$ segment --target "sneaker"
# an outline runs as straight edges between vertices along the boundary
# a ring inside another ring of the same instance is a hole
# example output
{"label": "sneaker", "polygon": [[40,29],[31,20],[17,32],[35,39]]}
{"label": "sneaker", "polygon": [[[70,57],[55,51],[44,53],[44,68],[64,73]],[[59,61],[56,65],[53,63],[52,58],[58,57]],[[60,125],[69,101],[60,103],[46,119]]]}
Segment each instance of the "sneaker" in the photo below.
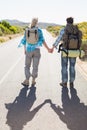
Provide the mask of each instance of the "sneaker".
{"label": "sneaker", "polygon": [[32,85],[30,86],[34,86],[36,84],[35,79],[32,79]]}
{"label": "sneaker", "polygon": [[74,87],[74,86],[73,82],[70,82],[70,87]]}
{"label": "sneaker", "polygon": [[63,83],[60,83],[61,86],[66,87],[67,87],[67,82]]}
{"label": "sneaker", "polygon": [[29,86],[29,80],[24,80],[21,84],[24,86]]}

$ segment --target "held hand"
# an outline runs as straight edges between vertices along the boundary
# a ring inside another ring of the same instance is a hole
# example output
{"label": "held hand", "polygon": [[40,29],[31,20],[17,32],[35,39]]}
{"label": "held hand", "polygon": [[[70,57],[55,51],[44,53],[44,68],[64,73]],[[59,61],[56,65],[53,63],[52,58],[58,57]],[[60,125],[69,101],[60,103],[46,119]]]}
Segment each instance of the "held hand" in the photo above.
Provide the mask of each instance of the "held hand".
{"label": "held hand", "polygon": [[55,48],[49,48],[48,51],[49,53],[53,53],[54,49]]}

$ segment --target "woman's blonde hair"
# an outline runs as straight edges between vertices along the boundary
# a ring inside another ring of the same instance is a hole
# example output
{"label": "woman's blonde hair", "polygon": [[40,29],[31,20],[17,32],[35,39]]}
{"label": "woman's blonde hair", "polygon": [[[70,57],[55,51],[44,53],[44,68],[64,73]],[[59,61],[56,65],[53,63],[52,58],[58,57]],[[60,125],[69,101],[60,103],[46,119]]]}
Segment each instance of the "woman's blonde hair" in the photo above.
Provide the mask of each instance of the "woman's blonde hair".
{"label": "woman's blonde hair", "polygon": [[31,22],[30,27],[35,27],[36,26],[38,22],[38,18],[33,18]]}

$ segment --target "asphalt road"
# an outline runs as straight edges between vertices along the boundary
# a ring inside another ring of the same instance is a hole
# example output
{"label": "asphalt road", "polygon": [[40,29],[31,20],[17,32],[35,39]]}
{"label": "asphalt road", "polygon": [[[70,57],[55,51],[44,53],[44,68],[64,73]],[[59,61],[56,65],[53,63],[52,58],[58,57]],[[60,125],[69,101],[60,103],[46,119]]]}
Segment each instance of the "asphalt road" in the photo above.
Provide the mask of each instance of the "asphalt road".
{"label": "asphalt road", "polygon": [[[41,47],[41,60],[40,60],[38,76],[36,86],[32,87],[30,85],[29,89],[24,88],[21,84],[21,83],[24,79],[24,59],[25,59],[24,55],[23,48],[17,48],[18,44],[19,43],[21,38],[19,37],[10,41],[2,45],[0,45],[0,130],[86,130],[87,128],[87,81],[84,77],[79,70],[78,65],[76,65],[76,76],[75,85],[74,89],[70,89],[68,85],[67,89],[62,88],[59,84],[61,80],[61,67],[60,54],[58,54],[56,50],[55,50],[53,54],[48,53],[46,49],[43,47]],[[55,40],[48,32],[44,31],[44,35],[49,46],[51,47],[53,43]]]}

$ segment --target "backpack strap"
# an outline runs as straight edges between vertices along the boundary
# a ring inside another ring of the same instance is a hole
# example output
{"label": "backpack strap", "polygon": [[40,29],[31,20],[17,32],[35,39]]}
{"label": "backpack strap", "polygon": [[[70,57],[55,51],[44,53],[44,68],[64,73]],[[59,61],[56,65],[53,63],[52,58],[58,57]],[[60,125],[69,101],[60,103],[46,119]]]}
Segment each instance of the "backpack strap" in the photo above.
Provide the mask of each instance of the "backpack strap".
{"label": "backpack strap", "polygon": [[59,45],[58,54],[60,51],[64,51],[67,55],[68,57],[68,49],[67,51],[64,47],[63,49],[63,44],[61,44]]}
{"label": "backpack strap", "polygon": [[39,31],[35,29],[35,37],[37,40],[37,31]]}
{"label": "backpack strap", "polygon": [[30,34],[30,30],[28,28],[28,34],[27,34],[29,38]]}
{"label": "backpack strap", "polygon": [[[36,37],[37,33],[38,29],[39,28],[35,29],[35,37],[38,38]],[[29,38],[30,35],[30,31],[28,27],[28,33],[27,34]]]}
{"label": "backpack strap", "polygon": [[79,48],[79,57],[81,60],[81,50]]}

